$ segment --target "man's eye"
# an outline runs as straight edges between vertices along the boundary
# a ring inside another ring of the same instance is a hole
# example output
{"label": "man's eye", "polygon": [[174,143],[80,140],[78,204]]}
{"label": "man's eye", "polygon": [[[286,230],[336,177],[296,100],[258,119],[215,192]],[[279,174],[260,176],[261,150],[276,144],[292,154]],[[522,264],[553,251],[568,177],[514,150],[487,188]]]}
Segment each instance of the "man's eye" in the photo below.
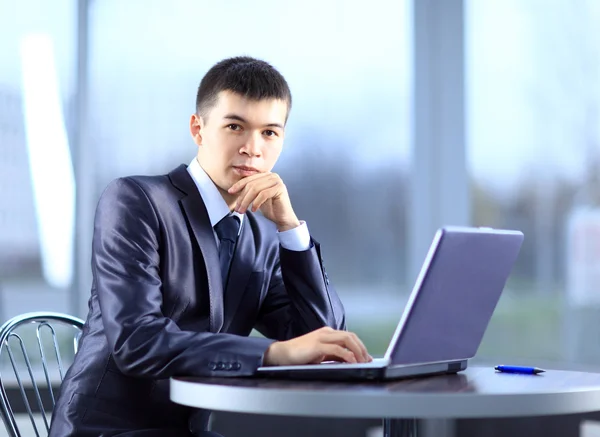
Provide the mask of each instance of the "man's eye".
{"label": "man's eye", "polygon": [[237,131],[241,129],[241,126],[236,124],[231,124],[227,126],[230,130]]}
{"label": "man's eye", "polygon": [[273,136],[277,135],[276,132],[275,132],[271,130],[266,130],[264,133],[265,135],[270,137]]}

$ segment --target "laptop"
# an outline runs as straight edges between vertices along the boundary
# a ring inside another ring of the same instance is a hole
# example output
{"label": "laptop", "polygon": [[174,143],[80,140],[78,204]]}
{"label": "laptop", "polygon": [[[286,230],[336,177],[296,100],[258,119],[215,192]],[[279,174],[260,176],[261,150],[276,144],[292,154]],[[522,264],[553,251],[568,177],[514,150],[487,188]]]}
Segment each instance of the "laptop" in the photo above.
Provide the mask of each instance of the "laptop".
{"label": "laptop", "polygon": [[327,380],[384,380],[427,375],[455,373],[465,370],[469,360],[475,356],[520,250],[524,237],[521,231],[484,228],[447,227],[439,229],[436,233],[391,341],[383,358],[375,358],[369,363],[355,363],[325,362],[320,364],[262,367],[258,368],[258,375],[281,378]]}

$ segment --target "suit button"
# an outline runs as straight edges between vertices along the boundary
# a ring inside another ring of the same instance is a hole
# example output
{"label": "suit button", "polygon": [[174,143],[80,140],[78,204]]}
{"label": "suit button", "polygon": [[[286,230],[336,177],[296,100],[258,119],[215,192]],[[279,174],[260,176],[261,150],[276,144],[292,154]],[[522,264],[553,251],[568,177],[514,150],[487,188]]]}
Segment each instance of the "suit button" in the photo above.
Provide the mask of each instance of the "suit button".
{"label": "suit button", "polygon": [[209,363],[209,368],[214,371],[215,369],[216,371],[217,367],[216,363],[212,362]]}
{"label": "suit button", "polygon": [[224,364],[221,362],[220,361],[217,365],[217,370],[223,370],[224,368]]}
{"label": "suit button", "polygon": [[226,370],[231,370],[232,368],[232,363],[225,363],[224,368]]}
{"label": "suit button", "polygon": [[239,363],[233,363],[232,369],[235,370],[239,370],[241,368],[241,364]]}

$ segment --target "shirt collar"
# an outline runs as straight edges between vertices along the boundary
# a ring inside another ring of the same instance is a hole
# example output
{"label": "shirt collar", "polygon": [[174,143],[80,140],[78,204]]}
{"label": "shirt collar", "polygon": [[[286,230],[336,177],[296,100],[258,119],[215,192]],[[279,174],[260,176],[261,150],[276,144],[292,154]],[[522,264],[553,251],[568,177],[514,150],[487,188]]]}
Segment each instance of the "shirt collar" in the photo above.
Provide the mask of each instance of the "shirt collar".
{"label": "shirt collar", "polygon": [[213,227],[226,216],[231,214],[236,215],[242,224],[244,216],[236,212],[231,212],[227,204],[223,198],[217,187],[201,166],[195,157],[187,168],[188,172],[194,181],[198,189],[203,200],[208,213],[211,225]]}

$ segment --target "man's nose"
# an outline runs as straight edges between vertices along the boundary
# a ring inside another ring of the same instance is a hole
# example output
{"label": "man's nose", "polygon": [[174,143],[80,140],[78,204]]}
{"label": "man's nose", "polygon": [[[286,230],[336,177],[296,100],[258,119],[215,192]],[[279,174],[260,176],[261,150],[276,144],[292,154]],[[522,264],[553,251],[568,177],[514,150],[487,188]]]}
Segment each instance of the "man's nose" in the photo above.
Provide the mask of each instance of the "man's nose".
{"label": "man's nose", "polygon": [[258,134],[258,139],[256,134],[251,134],[247,139],[243,147],[242,148],[242,152],[252,157],[257,157],[261,155],[261,147],[262,139]]}

